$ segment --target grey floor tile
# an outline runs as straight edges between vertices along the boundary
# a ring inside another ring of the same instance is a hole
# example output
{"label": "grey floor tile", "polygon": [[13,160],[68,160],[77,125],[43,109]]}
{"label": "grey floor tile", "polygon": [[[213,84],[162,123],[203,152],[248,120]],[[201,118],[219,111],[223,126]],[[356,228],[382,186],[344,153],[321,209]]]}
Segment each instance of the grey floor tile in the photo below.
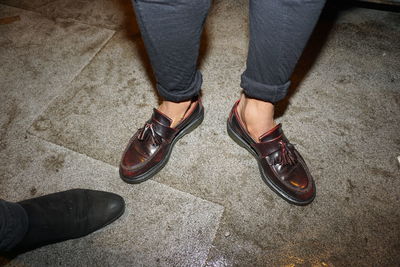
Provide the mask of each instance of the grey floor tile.
{"label": "grey floor tile", "polygon": [[214,238],[223,210],[222,206],[189,195],[153,181],[140,185],[128,185],[120,179],[116,168],[63,148],[30,136],[29,141],[35,149],[30,153],[32,158],[25,171],[1,184],[0,189],[0,197],[11,201],[15,201],[73,188],[84,188],[114,192],[123,196],[126,202],[126,212],[120,219],[108,226],[86,237],[41,248],[24,254],[9,262],[9,266],[53,266],[57,265],[68,266],[202,266],[207,258],[208,251]]}
{"label": "grey floor tile", "polygon": [[55,0],[12,0],[0,0],[0,4],[2,4],[24,9],[31,10],[54,1],[57,1]]}
{"label": "grey floor tile", "polygon": [[29,143],[25,139],[27,130],[37,115],[42,112],[52,99],[63,91],[68,83],[73,79],[111,37],[114,32],[110,30],[101,29],[65,20],[49,20],[36,13],[1,5],[0,17],[12,17],[19,16],[19,19],[9,24],[0,25],[0,61],[2,62],[0,70],[0,110],[1,114],[0,121],[0,175],[4,178],[16,175],[30,159],[29,150]]}
{"label": "grey floor tile", "polygon": [[[399,86],[398,65],[400,48],[393,40],[399,39],[398,14],[378,11],[369,11],[368,19],[348,19],[335,24],[332,18],[325,19],[317,30],[294,75],[290,98],[278,105],[278,115],[288,136],[298,147],[308,162],[317,183],[317,197],[314,203],[307,207],[290,206],[270,191],[260,179],[255,160],[243,149],[230,140],[225,131],[226,118],[233,103],[240,95],[240,75],[246,65],[246,41],[237,41],[246,37],[245,24],[246,7],[230,1],[219,1],[213,8],[205,36],[206,41],[201,62],[204,79],[203,93],[206,110],[205,120],[199,128],[178,142],[168,165],[153,179],[170,186],[224,206],[224,216],[208,260],[210,266],[238,265],[243,266],[255,266],[287,264],[344,265],[354,262],[362,265],[369,262],[388,264],[395,262],[399,244],[395,237],[399,235],[398,185],[399,170],[396,158],[399,153]],[[57,98],[34,123],[30,132],[37,136],[116,166],[126,143],[135,130],[147,120],[157,101],[148,64],[140,41],[134,43],[122,33],[115,36],[90,64],[72,83],[67,93]]]}
{"label": "grey floor tile", "polygon": [[66,1],[56,0],[36,8],[35,10],[49,17],[72,19],[88,24],[111,29],[115,30],[118,29],[128,29],[131,34],[138,34],[138,29],[135,18],[133,9],[130,0],[98,0],[94,1],[84,0],[72,0]]}
{"label": "grey floor tile", "polygon": [[98,0],[94,1],[82,0],[72,0],[68,1],[54,0],[40,0],[36,1],[14,0],[0,0],[0,4],[16,7],[38,12],[51,19],[63,19],[74,20],[82,23],[104,28],[115,30],[123,29],[127,32],[132,35],[138,34],[139,32],[131,2],[130,0]]}
{"label": "grey floor tile", "polygon": [[[65,95],[56,98],[46,111],[37,118],[30,130],[34,134],[50,141],[116,166],[126,143],[131,135],[147,120],[152,111],[152,107],[157,104],[157,99],[153,90],[151,81],[141,60],[145,50],[139,41],[135,43],[123,33],[119,31],[102,50],[71,84]],[[58,116],[57,122],[53,119]]]}

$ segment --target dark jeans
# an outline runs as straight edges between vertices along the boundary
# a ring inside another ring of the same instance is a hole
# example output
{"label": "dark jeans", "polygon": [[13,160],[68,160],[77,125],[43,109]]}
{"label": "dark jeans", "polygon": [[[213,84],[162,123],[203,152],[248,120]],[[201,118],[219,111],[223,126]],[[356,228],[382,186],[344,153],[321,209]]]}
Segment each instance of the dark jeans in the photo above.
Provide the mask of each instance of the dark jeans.
{"label": "dark jeans", "polygon": [[[274,103],[285,97],[290,83],[289,79],[322,10],[325,0],[249,0],[249,16],[250,38],[247,62],[247,67],[241,78],[241,86],[247,96]],[[212,0],[132,0],[141,32],[157,81],[157,88],[161,96],[166,100],[177,102],[188,100],[195,96],[199,93],[202,83],[202,76],[197,67],[197,62],[200,38],[210,5]]]}
{"label": "dark jeans", "polygon": [[17,203],[13,203],[5,201],[0,199],[0,252],[9,251],[14,247],[22,240],[26,233],[28,229],[28,218],[26,213],[22,206]]}

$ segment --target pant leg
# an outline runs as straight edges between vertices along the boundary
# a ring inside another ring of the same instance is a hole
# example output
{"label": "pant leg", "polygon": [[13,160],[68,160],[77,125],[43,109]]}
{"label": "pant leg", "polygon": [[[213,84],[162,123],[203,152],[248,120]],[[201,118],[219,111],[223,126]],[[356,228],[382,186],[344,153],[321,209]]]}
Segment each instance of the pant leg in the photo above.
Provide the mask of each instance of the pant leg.
{"label": "pant leg", "polygon": [[326,0],[250,0],[249,13],[250,41],[247,62],[247,68],[244,72],[241,78],[241,85],[246,95],[255,98],[274,103],[284,98],[290,85],[289,79],[300,56],[318,19]]}
{"label": "pant leg", "polygon": [[199,93],[202,82],[202,76],[197,67],[197,60],[199,52],[199,44],[204,22],[212,0],[132,0],[140,30],[148,53],[157,82],[157,89],[160,95],[166,100],[177,102],[188,100],[195,96]]}
{"label": "pant leg", "polygon": [[9,251],[14,247],[22,240],[26,233],[28,229],[28,218],[26,213],[22,206],[18,204],[5,201],[0,199],[0,251]]}

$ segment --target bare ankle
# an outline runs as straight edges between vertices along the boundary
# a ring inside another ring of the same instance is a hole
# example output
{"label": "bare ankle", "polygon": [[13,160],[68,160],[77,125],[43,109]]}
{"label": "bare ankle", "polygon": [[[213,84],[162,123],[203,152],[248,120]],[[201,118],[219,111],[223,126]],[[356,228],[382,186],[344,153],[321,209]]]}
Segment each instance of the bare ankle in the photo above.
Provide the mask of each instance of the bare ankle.
{"label": "bare ankle", "polygon": [[172,121],[170,127],[175,127],[184,117],[191,105],[192,101],[190,100],[188,101],[179,102],[163,101],[161,104],[158,109],[161,112],[168,116]]}
{"label": "bare ankle", "polygon": [[269,130],[276,126],[276,124],[273,118],[274,116],[274,104],[260,100],[247,97],[243,94],[239,103],[238,108],[238,113],[247,130],[253,139],[258,142],[259,141],[259,137]]}

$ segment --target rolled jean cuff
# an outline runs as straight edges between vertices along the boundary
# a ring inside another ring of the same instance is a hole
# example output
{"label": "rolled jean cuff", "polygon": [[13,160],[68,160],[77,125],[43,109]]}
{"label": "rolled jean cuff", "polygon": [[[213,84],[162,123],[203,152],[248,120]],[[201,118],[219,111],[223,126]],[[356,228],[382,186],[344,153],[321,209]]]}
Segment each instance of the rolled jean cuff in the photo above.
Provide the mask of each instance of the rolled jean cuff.
{"label": "rolled jean cuff", "polygon": [[191,83],[184,89],[183,90],[176,87],[172,85],[167,87],[171,87],[169,88],[163,86],[159,83],[157,83],[157,89],[159,93],[164,99],[165,100],[175,102],[180,102],[189,100],[193,98],[199,94],[202,84],[203,81],[201,72],[197,70]]}
{"label": "rolled jean cuff", "polygon": [[241,77],[241,86],[244,90],[244,92],[248,97],[259,99],[268,102],[275,103],[283,99],[286,95],[291,82],[289,81],[284,84],[280,85],[269,85],[260,83],[249,78],[243,74]]}

